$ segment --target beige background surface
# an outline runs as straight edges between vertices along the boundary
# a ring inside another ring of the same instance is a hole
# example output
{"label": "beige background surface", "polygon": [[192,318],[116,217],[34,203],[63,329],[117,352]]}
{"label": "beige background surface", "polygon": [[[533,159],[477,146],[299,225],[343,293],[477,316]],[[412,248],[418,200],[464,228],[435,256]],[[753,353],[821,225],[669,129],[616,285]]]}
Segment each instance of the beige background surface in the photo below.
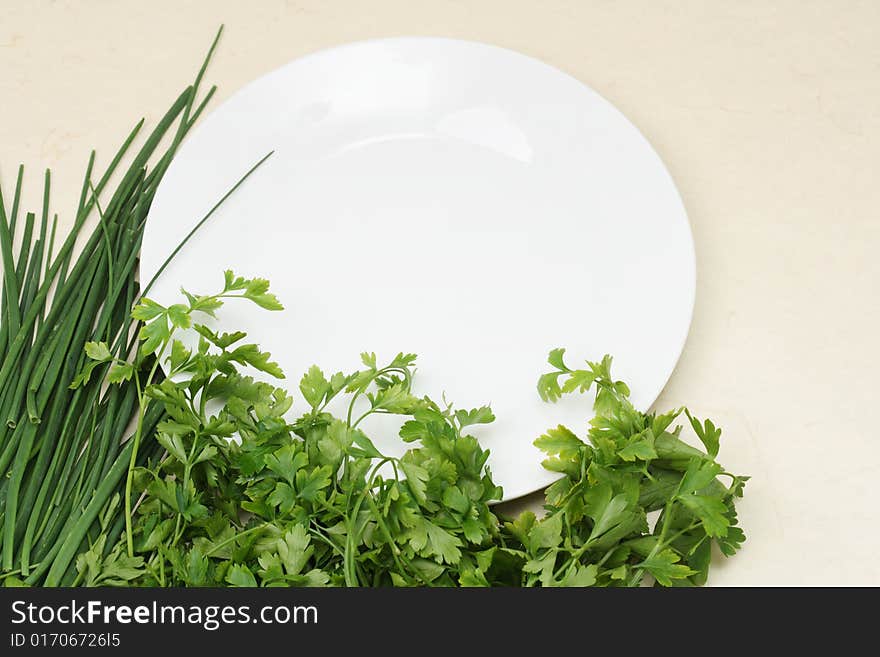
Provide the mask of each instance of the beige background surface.
{"label": "beige background surface", "polygon": [[880,315],[880,38],[880,3],[870,0],[745,2],[675,1],[374,1],[134,2],[1,0],[0,5],[0,181],[7,190],[19,161],[29,171],[28,207],[37,207],[41,170],[48,165],[54,172],[54,208],[69,222],[88,151],[94,146],[105,163],[137,117],[155,121],[179,89],[190,80],[219,22],[228,28],[207,80],[219,84],[219,101],[253,78],[307,52],[348,41],[381,36],[423,34],[475,39],[522,51],[573,74],[612,101],[644,132],[663,157],[679,186],[691,219],[698,255],[697,303],[691,334],[678,368],[657,404],[663,407],[685,404],[723,425],[721,461],[731,470],[754,475],[739,514],[750,539],[738,557],[716,565],[710,584],[880,584],[877,428]]}

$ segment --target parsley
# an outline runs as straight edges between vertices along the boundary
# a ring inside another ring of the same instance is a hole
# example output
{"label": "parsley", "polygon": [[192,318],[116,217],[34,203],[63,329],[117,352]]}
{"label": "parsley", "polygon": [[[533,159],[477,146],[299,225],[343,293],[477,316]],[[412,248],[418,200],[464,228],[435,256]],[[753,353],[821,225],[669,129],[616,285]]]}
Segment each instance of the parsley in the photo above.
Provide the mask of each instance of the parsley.
{"label": "parsley", "polygon": [[[561,348],[550,352],[551,372],[540,377],[537,392],[548,402],[570,393],[595,391],[594,416],[583,439],[564,426],[551,428],[534,443],[548,455],[543,465],[562,477],[546,490],[546,514],[540,519],[528,511],[515,518],[499,518],[493,505],[503,497],[487,466],[488,454],[466,428],[495,420],[490,408],[460,409],[411,393],[416,355],[401,353],[383,365],[374,353],[362,353],[360,370],[328,374],[313,365],[297,383],[307,405],[293,422],[288,417],[293,400],[283,388],[251,378],[245,367],[282,379],[283,371],[241,332],[218,334],[198,321],[203,314],[214,316],[230,298],[243,299],[270,311],[282,309],[265,280],[240,278],[226,271],[222,291],[205,297],[184,291],[185,302],[167,307],[142,299],[131,315],[142,323],[139,349],[132,360],[117,359],[102,342],[85,346],[90,360],[75,383],[86,381],[97,364],[110,363],[107,382],[135,380],[142,409],[158,403],[165,411],[153,434],[136,433],[132,455],[143,440],[155,440],[164,450],[144,465],[130,464],[125,501],[108,509],[106,527],[121,512],[127,528],[115,546],[106,546],[107,529],[77,559],[78,582],[88,585],[233,586],[636,586],[650,579],[663,587],[705,583],[713,541],[729,557],[744,540],[733,505],[747,479],[727,473],[715,460],[720,432],[709,419],[701,422],[683,408],[662,415],[640,413],[629,403],[627,386],[611,377],[611,357],[569,370]],[[371,414],[396,414],[404,418],[399,437],[411,447],[401,458],[382,454],[359,425]],[[688,446],[673,423],[683,412],[707,452]],[[198,347],[189,350],[179,338],[184,331],[198,334]],[[331,400],[343,401],[342,418],[327,411]],[[160,381],[160,361],[168,376]]]}
{"label": "parsley", "polygon": [[[538,577],[543,585],[562,583],[580,568],[594,565],[597,584],[638,586],[649,574],[660,586],[702,585],[708,576],[711,545],[714,541],[725,555],[731,556],[746,538],[737,523],[734,499],[741,496],[747,477],[732,475],[715,462],[721,433],[709,419],[702,423],[683,408],[663,414],[638,412],[630,403],[626,384],[611,377],[611,356],[606,356],[599,362],[587,362],[585,369],[571,369],[564,363],[564,349],[551,350],[548,361],[553,370],[539,378],[538,391],[542,398],[551,402],[565,394],[595,390],[594,416],[584,442],[563,426],[549,431],[535,442],[549,457],[544,466],[566,475],[547,489],[547,516],[532,527],[527,535],[508,524],[526,558],[545,564]],[[683,412],[708,452],[695,449],[680,439],[681,426],[670,427]],[[551,546],[535,540],[534,533],[549,523],[555,540],[558,528],[559,541]],[[651,530],[649,520],[651,512],[660,512]]]}

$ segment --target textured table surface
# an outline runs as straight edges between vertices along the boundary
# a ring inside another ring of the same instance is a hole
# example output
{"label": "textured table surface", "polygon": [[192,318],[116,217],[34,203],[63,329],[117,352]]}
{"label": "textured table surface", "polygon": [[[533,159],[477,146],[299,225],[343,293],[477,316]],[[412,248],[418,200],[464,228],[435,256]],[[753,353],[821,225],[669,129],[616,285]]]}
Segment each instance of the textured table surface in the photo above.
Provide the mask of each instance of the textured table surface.
{"label": "textured table surface", "polygon": [[[37,207],[42,168],[53,168],[54,209],[69,223],[88,152],[94,146],[105,163],[136,118],[154,121],[191,77],[219,23],[228,28],[208,76],[222,100],[250,80],[304,53],[353,40],[396,35],[439,35],[483,41],[522,51],[571,73],[609,99],[643,131],[665,161],[679,187],[691,219],[698,257],[697,301],[691,333],[678,367],[657,405],[664,408],[686,403],[698,414],[713,417],[723,426],[721,460],[730,470],[753,475],[739,513],[750,540],[737,558],[717,562],[710,584],[880,584],[880,514],[874,497],[879,471],[873,415],[880,400],[880,298],[880,39],[880,4],[871,0],[750,2],[549,0],[541,3],[509,0],[240,2],[84,2],[4,0],[0,26],[0,181],[7,190],[19,161],[27,166],[26,206]],[[521,502],[538,507],[539,496]]]}

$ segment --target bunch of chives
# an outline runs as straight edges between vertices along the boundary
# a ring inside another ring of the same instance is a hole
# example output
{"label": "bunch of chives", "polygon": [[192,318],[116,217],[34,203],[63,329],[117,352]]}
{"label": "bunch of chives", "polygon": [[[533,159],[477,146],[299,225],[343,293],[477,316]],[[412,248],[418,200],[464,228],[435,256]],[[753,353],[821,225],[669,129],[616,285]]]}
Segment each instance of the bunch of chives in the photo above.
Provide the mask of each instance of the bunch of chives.
{"label": "bunch of chives", "polygon": [[[137,390],[132,382],[107,387],[104,383],[107,365],[95,370],[89,382],[72,391],[69,384],[85,364],[85,342],[104,341],[123,359],[133,350],[138,328],[130,318],[130,311],[140,292],[136,269],[145,222],[154,194],[178,147],[215,91],[213,86],[197,105],[198,88],[219,37],[219,31],[193,84],[184,90],[134,155],[105,207],[99,201],[114,173],[121,167],[142,127],[143,119],[135,126],[101,177],[94,177],[94,151],[89,158],[71,232],[55,251],[57,215],[49,223],[50,173],[46,171],[41,212],[19,215],[24,167],[19,167],[10,204],[0,192],[0,254],[3,284],[0,293],[0,551],[0,576],[16,574],[28,585],[69,585],[75,580],[75,557],[95,540],[110,517],[106,551],[116,543],[124,526],[124,515],[111,507],[114,496],[122,493],[132,449],[128,427],[137,410]],[[139,465],[158,458],[162,450],[151,436],[164,411],[157,404],[146,411],[144,439],[136,458]],[[74,248],[87,223],[95,225],[78,254]],[[158,149],[166,134],[173,138],[164,152]]]}

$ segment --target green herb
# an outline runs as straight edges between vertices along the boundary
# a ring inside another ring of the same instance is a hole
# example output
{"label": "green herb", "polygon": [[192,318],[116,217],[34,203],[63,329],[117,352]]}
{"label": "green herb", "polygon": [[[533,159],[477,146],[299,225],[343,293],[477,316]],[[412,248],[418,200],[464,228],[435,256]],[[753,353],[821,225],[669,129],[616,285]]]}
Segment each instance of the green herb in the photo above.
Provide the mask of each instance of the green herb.
{"label": "green herb", "polygon": [[[708,419],[702,424],[683,408],[663,414],[637,412],[630,402],[628,386],[610,376],[611,359],[608,355],[600,362],[588,362],[585,369],[571,369],[564,363],[564,349],[551,350],[548,361],[555,369],[539,378],[538,391],[542,398],[551,402],[566,394],[595,390],[594,416],[585,442],[563,426],[550,430],[534,443],[549,455],[543,466],[565,476],[547,489],[547,516],[524,532],[511,524],[507,527],[519,537],[521,547],[530,560],[524,569],[532,574],[528,582],[539,581],[545,585],[566,584],[589,571],[599,585],[639,585],[649,573],[661,586],[704,584],[708,575],[712,542],[730,557],[746,538],[737,523],[734,499],[741,496],[746,478],[726,472],[716,461],[721,431]],[[707,452],[701,452],[680,439],[681,426],[670,428],[683,411]],[[660,512],[653,527],[649,530],[649,513]]]}
{"label": "green herb", "polygon": [[[242,332],[217,333],[201,322],[235,297],[269,310],[282,309],[265,280],[241,278],[227,271],[221,291],[205,296],[184,292],[182,302],[165,307],[147,297],[155,277],[141,289],[136,277],[138,253],[153,196],[178,147],[215,90],[197,102],[199,86],[217,39],[191,87],[184,90],[134,156],[114,191],[107,188],[143,126],[138,123],[102,176],[95,175],[93,152],[86,169],[72,233],[56,246],[57,215],[49,223],[50,174],[46,172],[41,212],[19,214],[24,168],[19,168],[10,205],[0,196],[0,515],[0,581],[3,585],[170,586],[635,586],[652,581],[663,586],[702,585],[708,576],[713,544],[728,557],[745,541],[734,506],[747,478],[727,473],[717,462],[721,430],[681,408],[662,415],[634,410],[625,383],[611,379],[611,357],[575,370],[566,365],[562,348],[550,352],[551,371],[540,378],[537,391],[547,403],[571,393],[595,393],[590,429],[583,438],[563,426],[550,429],[535,442],[548,456],[543,465],[561,477],[546,490],[545,514],[501,519],[494,504],[503,497],[486,464],[489,456],[467,428],[495,421],[491,408],[460,409],[411,393],[416,356],[402,353],[382,365],[374,353],[362,353],[359,370],[329,374],[314,365],[298,382],[307,405],[290,421],[292,399],[284,389],[252,378],[253,371],[283,379],[281,368]],[[400,458],[381,453],[361,426],[373,414],[396,414],[404,419],[398,437],[411,448]],[[244,175],[169,256],[169,262],[215,210],[266,158]],[[704,451],[685,443],[676,422],[683,414]],[[96,213],[97,224],[73,257],[86,225]],[[157,151],[167,135],[171,145]]]}
{"label": "green herb", "polygon": [[[104,343],[90,343],[86,348],[93,361],[79,375],[87,378],[94,363],[111,364],[109,379],[127,381],[145,369],[145,363],[164,361],[168,377],[157,383],[136,382],[142,406],[161,402],[167,418],[158,423],[156,439],[165,451],[144,465],[130,468],[131,498],[137,500],[125,538],[108,553],[104,533],[77,561],[79,583],[176,586],[636,586],[650,575],[660,586],[704,584],[713,541],[729,556],[745,538],[736,521],[733,499],[741,494],[745,478],[727,474],[714,460],[721,431],[686,414],[708,454],[687,445],[671,426],[682,410],[661,415],[640,413],[630,404],[626,385],[611,378],[609,357],[576,371],[565,366],[562,349],[549,354],[554,371],[540,378],[539,393],[549,401],[567,393],[595,390],[595,416],[585,442],[564,426],[549,430],[535,442],[549,456],[544,465],[562,477],[547,490],[546,516],[538,520],[530,511],[503,523],[489,506],[503,495],[485,464],[489,455],[465,429],[495,420],[488,406],[467,411],[411,394],[415,355],[402,353],[383,366],[374,354],[364,353],[359,371],[328,375],[314,365],[300,380],[299,388],[309,408],[295,421],[285,419],[293,401],[286,391],[243,373],[245,366],[282,379],[279,367],[241,332],[219,334],[199,322],[200,316],[215,314],[229,297],[241,297],[273,311],[281,308],[264,280],[239,278],[227,271],[220,293],[204,296],[183,292],[185,302],[166,307],[144,298],[131,314],[142,322],[141,347],[133,362],[114,357]],[[400,439],[413,446],[400,458],[382,454],[359,425],[371,414],[403,415]],[[332,401],[337,408],[341,397],[345,411],[340,418],[327,412]],[[199,338],[191,351],[180,338],[187,332]],[[653,529],[649,529],[651,512],[660,512]]]}
{"label": "green herb", "polygon": [[[136,341],[129,312],[139,293],[136,277],[137,261],[145,221],[156,190],[179,145],[213,94],[213,88],[199,101],[199,86],[216,40],[193,85],[186,88],[133,155],[126,171],[122,165],[144,125],[138,122],[102,175],[95,171],[95,153],[89,157],[71,233],[57,246],[55,242],[57,215],[50,224],[50,174],[46,171],[41,212],[19,216],[24,167],[18,169],[11,204],[7,205],[0,193],[0,257],[3,261],[2,306],[0,313],[0,570],[0,577],[15,572],[26,584],[70,584],[77,575],[72,561],[95,541],[101,531],[99,519],[119,490],[130,462],[142,463],[160,447],[151,442],[145,454],[124,441],[130,419],[139,407],[134,384],[124,380],[108,389],[103,385],[109,366],[99,362],[71,389],[68,384],[90,359],[83,347],[90,342],[103,342],[107,350],[122,358]],[[141,434],[150,434],[163,412],[160,406],[141,408]],[[106,558],[121,529],[122,516],[117,513],[101,558]],[[97,224],[89,235],[85,228],[97,213]],[[112,177],[122,174],[115,190],[110,187]],[[170,142],[164,151],[158,149],[167,137]],[[110,371],[110,379],[116,379],[120,372]],[[17,254],[12,246],[20,240]]]}
{"label": "green herb", "polygon": [[[380,367],[374,354],[362,354],[364,370],[327,376],[315,366],[301,379],[300,388],[311,408],[292,425],[283,418],[292,404],[287,392],[243,374],[241,368],[246,366],[278,378],[284,375],[274,362],[240,332],[218,334],[197,320],[199,316],[212,315],[231,297],[242,297],[270,310],[281,309],[264,280],[239,278],[227,271],[221,292],[207,296],[184,293],[185,302],[167,307],[143,298],[131,315],[145,323],[140,333],[141,347],[134,362],[114,357],[104,343],[91,343],[86,348],[92,359],[79,376],[86,379],[95,363],[108,364],[121,382],[137,376],[147,362],[165,361],[167,377],[157,384],[137,385],[142,406],[163,403],[167,419],[159,423],[156,438],[165,450],[160,458],[129,470],[137,505],[131,529],[124,540],[132,551],[115,548],[110,557],[141,570],[136,584],[181,585],[349,585],[457,583],[454,576],[467,552],[497,539],[500,526],[487,504],[501,495],[484,466],[488,455],[472,437],[461,434],[462,427],[493,420],[488,408],[456,412],[410,394],[414,356],[402,354]],[[381,454],[358,426],[369,415],[383,413],[407,415],[406,440],[421,442],[401,459]],[[327,414],[327,404],[341,395],[348,399],[346,420]],[[83,583],[93,582],[96,559],[82,558],[78,566]],[[178,337],[185,331],[198,334],[198,347],[190,351]]]}

